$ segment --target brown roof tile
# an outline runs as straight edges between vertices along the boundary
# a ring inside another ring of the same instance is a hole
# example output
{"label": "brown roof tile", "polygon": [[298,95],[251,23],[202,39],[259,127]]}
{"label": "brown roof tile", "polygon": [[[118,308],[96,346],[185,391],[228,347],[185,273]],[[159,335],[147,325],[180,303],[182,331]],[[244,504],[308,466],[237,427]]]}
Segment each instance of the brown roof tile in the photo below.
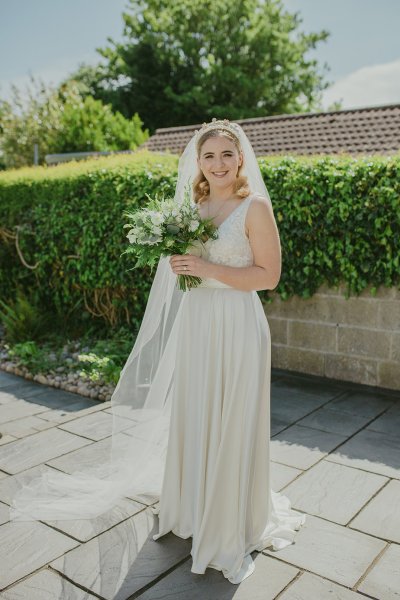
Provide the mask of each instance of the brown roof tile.
{"label": "brown roof tile", "polygon": [[[255,153],[259,156],[279,154],[336,154],[343,152],[353,155],[362,154],[392,154],[400,151],[400,104],[396,104],[328,112],[287,114],[268,117],[249,118],[235,121],[241,125],[253,146]],[[152,151],[169,152],[180,155],[196,129],[201,128],[201,123],[188,126],[165,128],[160,128],[139,148],[147,148]]]}

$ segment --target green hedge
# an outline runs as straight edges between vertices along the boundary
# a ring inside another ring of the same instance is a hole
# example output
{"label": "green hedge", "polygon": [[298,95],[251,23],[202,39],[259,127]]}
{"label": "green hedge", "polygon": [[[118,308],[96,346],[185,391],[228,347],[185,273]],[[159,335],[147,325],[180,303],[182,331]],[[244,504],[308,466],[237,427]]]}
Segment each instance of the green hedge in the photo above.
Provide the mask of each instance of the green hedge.
{"label": "green hedge", "polygon": [[[0,298],[11,300],[19,288],[31,295],[44,307],[59,314],[75,309],[77,319],[87,317],[100,318],[110,325],[139,322],[148,296],[152,278],[148,269],[127,271],[133,264],[128,255],[120,256],[127,244],[123,211],[146,201],[145,194],[172,194],[176,180],[178,156],[140,151],[134,154],[106,157],[64,164],[54,167],[37,167],[10,171],[0,174]],[[283,300],[295,294],[305,298],[310,297],[323,282],[332,285],[347,283],[347,295],[358,293],[371,284],[373,293],[379,285],[397,286],[400,279],[399,251],[400,245],[400,156],[356,158],[343,155],[336,157],[269,157],[258,160],[272,200],[282,245],[282,276],[276,291]],[[270,291],[261,291],[260,296],[268,302]],[[15,236],[17,231],[20,256],[17,251]]]}

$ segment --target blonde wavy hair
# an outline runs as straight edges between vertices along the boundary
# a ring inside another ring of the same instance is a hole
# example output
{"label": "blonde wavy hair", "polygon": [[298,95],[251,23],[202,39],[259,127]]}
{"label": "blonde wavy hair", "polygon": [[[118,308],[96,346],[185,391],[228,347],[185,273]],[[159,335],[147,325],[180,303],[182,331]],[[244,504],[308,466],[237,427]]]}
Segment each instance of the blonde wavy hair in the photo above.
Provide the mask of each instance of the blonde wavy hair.
{"label": "blonde wavy hair", "polygon": [[[238,152],[241,152],[241,148],[239,140],[231,131],[221,128],[216,129],[212,129],[204,133],[199,139],[196,146],[197,152],[197,156],[200,157],[201,148],[207,139],[214,137],[225,137],[234,143]],[[193,190],[194,202],[201,204],[206,198],[210,191],[209,183],[201,170],[200,169],[193,182]],[[239,167],[233,189],[233,193],[242,198],[249,196],[250,190],[247,176],[240,174],[244,166],[244,159],[241,166]]]}

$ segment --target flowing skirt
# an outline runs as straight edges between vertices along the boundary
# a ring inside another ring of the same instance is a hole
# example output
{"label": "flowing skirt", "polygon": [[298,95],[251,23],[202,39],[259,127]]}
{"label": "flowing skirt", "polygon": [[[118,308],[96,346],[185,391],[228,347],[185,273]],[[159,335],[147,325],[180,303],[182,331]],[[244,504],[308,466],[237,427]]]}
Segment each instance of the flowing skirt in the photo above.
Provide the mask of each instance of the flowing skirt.
{"label": "flowing skirt", "polygon": [[272,490],[270,482],[270,400],[271,344],[269,325],[257,292],[225,288],[199,287],[186,292],[178,313],[178,337],[172,393],[171,418],[165,468],[160,501],[155,511],[159,516],[159,534],[152,536],[155,540],[171,531],[181,538],[192,537],[192,572],[203,574],[208,567],[220,570],[230,582],[238,584],[255,570],[250,552],[272,546],[276,551],[294,542],[295,532],[305,521],[305,515],[293,510],[288,498]]}

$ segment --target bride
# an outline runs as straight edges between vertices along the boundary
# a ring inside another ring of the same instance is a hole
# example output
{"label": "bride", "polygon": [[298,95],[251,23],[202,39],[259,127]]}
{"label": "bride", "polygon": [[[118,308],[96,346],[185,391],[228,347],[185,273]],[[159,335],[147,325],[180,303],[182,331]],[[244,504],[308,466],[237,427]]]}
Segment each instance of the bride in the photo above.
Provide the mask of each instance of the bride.
{"label": "bride", "polygon": [[[94,518],[115,505],[121,497],[128,496],[147,504],[158,517],[159,531],[152,537],[155,541],[170,531],[182,538],[192,537],[192,572],[203,574],[208,567],[219,570],[232,584],[239,584],[255,570],[251,552],[272,546],[276,551],[292,543],[296,532],[305,521],[305,515],[293,510],[287,497],[271,490],[270,461],[270,405],[271,343],[269,326],[257,290],[274,289],[279,282],[281,265],[280,243],[270,198],[249,140],[238,123],[214,119],[196,131],[179,160],[175,202],[182,203],[184,190],[188,185],[202,218],[211,218],[218,230],[218,238],[206,241],[201,252],[163,257],[159,261],[137,339],[122,371],[111,401],[113,423],[112,434],[108,439],[109,461],[95,456],[93,464],[69,474],[51,469],[23,485],[14,496],[9,517],[16,520]],[[176,284],[178,274],[198,276],[203,280],[199,286],[183,293]]]}

